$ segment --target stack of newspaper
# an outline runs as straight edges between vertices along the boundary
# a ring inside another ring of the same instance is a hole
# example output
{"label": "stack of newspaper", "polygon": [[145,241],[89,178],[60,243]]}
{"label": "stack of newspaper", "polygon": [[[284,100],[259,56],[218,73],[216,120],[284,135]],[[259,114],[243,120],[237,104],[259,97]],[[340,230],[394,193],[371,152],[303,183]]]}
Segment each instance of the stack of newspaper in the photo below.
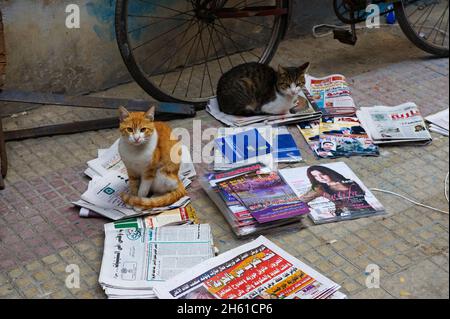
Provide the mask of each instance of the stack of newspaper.
{"label": "stack of newspaper", "polygon": [[[81,214],[86,215],[86,209],[94,212],[113,220],[117,220],[147,213],[154,213],[184,207],[190,203],[190,198],[186,196],[169,206],[157,208],[147,212],[143,212],[127,207],[120,198],[120,194],[129,190],[127,172],[118,152],[118,147],[119,139],[108,149],[99,149],[97,158],[88,162],[88,167],[84,173],[93,179],[88,184],[88,189],[81,195],[81,199],[72,203],[84,209]],[[191,178],[197,175],[191,159],[189,150],[183,145],[182,152],[182,159],[180,171],[180,179],[187,188],[191,183]]]}
{"label": "stack of newspaper", "polygon": [[447,136],[449,136],[449,108],[447,108],[447,109],[430,116],[426,117],[426,121],[430,123],[429,129],[434,132],[437,133]]}
{"label": "stack of newspaper", "polygon": [[105,234],[104,251],[99,279],[100,284],[109,298],[114,299],[152,299],[157,298],[153,289],[155,283],[164,281],[209,259],[214,257],[213,241],[210,226],[206,224],[195,225],[168,226],[152,228],[135,228],[147,225],[143,222],[137,223],[131,220],[130,223],[105,224]]}
{"label": "stack of newspaper", "polygon": [[226,114],[220,111],[217,99],[210,100],[206,108],[206,111],[219,121],[228,126],[235,127],[240,127],[254,125],[276,125],[298,123],[305,121],[308,121],[320,118],[322,114],[317,108],[313,102],[311,103],[309,95],[306,93],[301,92],[300,96],[308,101],[306,108],[293,108],[297,111],[291,111],[291,114],[277,115],[268,115],[246,116],[238,116]]}
{"label": "stack of newspaper", "polygon": [[183,272],[162,283],[153,284],[157,297],[163,299],[343,299],[347,297],[339,291],[340,286],[283,250],[267,239],[262,236],[256,240],[224,253],[214,258],[205,261],[193,268]]}
{"label": "stack of newspaper", "polygon": [[421,114],[416,104],[411,102],[395,106],[385,106],[363,107],[357,113],[359,120],[371,139],[376,144],[411,143],[429,143],[432,139]]}
{"label": "stack of newspaper", "polygon": [[354,115],[356,111],[356,107],[352,97],[350,88],[344,76],[337,74],[336,74],[321,78],[316,78],[309,75],[305,75],[306,88],[320,111],[327,116],[350,115]]}

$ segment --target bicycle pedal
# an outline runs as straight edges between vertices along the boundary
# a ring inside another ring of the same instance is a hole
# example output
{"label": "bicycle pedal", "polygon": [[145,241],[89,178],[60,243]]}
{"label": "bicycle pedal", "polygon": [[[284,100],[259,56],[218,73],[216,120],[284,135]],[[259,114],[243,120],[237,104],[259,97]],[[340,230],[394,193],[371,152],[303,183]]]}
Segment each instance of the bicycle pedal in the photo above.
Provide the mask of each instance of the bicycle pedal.
{"label": "bicycle pedal", "polygon": [[350,45],[355,45],[357,41],[357,38],[355,34],[348,30],[343,30],[335,29],[334,31],[333,29],[334,39],[337,39],[339,42]]}

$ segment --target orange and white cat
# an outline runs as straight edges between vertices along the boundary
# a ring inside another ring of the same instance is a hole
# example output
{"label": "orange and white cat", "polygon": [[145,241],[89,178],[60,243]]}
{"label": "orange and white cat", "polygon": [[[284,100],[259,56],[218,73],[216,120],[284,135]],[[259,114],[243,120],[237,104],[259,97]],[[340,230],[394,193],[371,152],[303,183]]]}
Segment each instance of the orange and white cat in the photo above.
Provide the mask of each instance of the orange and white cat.
{"label": "orange and white cat", "polygon": [[181,142],[171,139],[172,129],[166,123],[154,121],[155,106],[153,106],[146,112],[129,112],[123,107],[119,108],[120,116],[120,130],[121,136],[119,144],[119,153],[128,173],[130,190],[130,194],[122,194],[122,200],[128,205],[143,210],[170,205],[177,201],[186,195],[186,190],[178,175],[181,161]]}

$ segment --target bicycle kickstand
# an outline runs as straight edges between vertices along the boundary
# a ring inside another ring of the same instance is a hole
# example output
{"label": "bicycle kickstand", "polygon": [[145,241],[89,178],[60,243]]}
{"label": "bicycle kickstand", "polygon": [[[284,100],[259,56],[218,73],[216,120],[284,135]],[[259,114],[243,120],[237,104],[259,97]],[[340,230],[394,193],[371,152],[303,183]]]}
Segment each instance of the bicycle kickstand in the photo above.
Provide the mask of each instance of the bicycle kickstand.
{"label": "bicycle kickstand", "polygon": [[[350,45],[354,45],[357,43],[357,39],[355,22],[352,23],[351,24],[351,30],[339,29],[337,29],[333,30],[334,38],[338,40],[339,42]],[[355,8],[350,3],[350,11],[351,21],[355,21]]]}

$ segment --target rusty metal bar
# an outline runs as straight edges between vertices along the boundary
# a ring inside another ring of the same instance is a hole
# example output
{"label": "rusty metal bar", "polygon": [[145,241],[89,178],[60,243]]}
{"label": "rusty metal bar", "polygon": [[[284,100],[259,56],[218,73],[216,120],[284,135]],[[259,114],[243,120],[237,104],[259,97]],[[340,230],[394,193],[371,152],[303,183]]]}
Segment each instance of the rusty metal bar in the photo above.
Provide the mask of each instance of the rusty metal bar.
{"label": "rusty metal bar", "polygon": [[0,89],[0,101],[11,102],[67,106],[106,109],[116,109],[121,106],[126,106],[129,110],[136,111],[146,111],[152,103],[157,106],[156,113],[163,113],[175,115],[181,115],[187,117],[195,116],[195,109],[194,105],[174,103],[167,103],[139,100],[112,98],[85,96],[70,96],[61,94],[45,93],[6,90],[2,91]]}
{"label": "rusty metal bar", "polygon": [[5,141],[21,140],[23,139],[57,135],[77,133],[81,132],[105,129],[113,128],[118,127],[119,123],[118,116],[113,118],[109,118],[96,120],[82,121],[77,122],[45,126],[27,129],[23,129],[10,131],[4,131],[4,137]]}

